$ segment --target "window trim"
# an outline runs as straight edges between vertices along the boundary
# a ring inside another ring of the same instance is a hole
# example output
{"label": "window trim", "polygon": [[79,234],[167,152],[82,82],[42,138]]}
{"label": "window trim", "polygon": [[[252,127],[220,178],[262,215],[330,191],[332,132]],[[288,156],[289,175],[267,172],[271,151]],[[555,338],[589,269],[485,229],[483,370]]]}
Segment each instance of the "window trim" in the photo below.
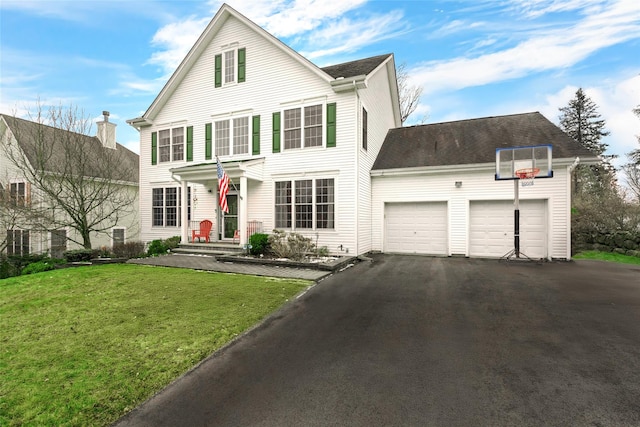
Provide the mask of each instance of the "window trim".
{"label": "window trim", "polygon": [[[327,104],[326,100],[318,101],[317,100],[303,103],[286,105],[280,109],[280,146],[282,152],[309,149],[316,149],[327,148]],[[321,143],[317,145],[306,145],[307,129],[312,127],[306,123],[305,116],[305,108],[318,107],[321,115],[321,121],[320,125],[313,125],[314,128],[320,127],[320,135]],[[293,128],[285,128],[285,119],[286,111],[299,110],[300,114],[300,126]],[[292,129],[296,129],[300,131],[299,146],[287,148],[285,135],[287,131]]]}
{"label": "window trim", "polygon": [[[168,228],[181,227],[181,220],[182,198],[181,191],[182,187],[178,186],[170,186],[166,187],[153,187],[151,190],[151,228]],[[176,205],[167,206],[167,190],[172,190],[176,189]],[[176,209],[176,225],[167,225],[169,216],[168,209],[173,209]],[[191,201],[190,197],[191,193],[191,187],[187,186],[187,193],[188,197],[187,202],[187,220],[190,220],[191,214]],[[158,190],[162,190],[162,205],[155,205],[156,200],[154,195]],[[162,224],[156,224],[156,210],[162,210]]]}
{"label": "window trim", "polygon": [[[221,157],[248,156],[252,154],[253,150],[252,138],[253,132],[253,116],[250,114],[240,114],[236,115],[228,115],[221,117],[213,118],[211,125],[212,125],[212,139],[213,149],[212,149],[214,156]],[[234,128],[235,120],[246,119],[246,127],[247,131],[245,136],[246,142],[246,152],[236,153],[234,149],[235,127]],[[228,129],[229,133],[228,135],[229,153],[227,154],[221,154],[218,150],[218,143],[217,132],[218,128],[217,123],[227,121],[229,125]]]}
{"label": "window trim", "polygon": [[[6,249],[7,255],[14,255],[23,256],[31,254],[31,235],[30,230],[20,229],[6,229],[7,237],[7,244]],[[18,246],[16,246],[16,234],[19,234],[20,237]],[[20,252],[16,253],[16,248],[18,248]],[[9,233],[12,233],[10,238]],[[26,237],[26,245],[25,242],[25,235]]]}
{"label": "window trim", "polygon": [[[274,225],[276,229],[281,229],[295,231],[336,231],[336,177],[316,176],[314,177],[303,177],[278,180],[274,181]],[[297,201],[299,186],[302,182],[311,182],[311,212],[297,211],[298,206],[307,206],[310,204]],[[332,184],[332,200],[325,203],[319,203],[318,198],[319,194],[318,189],[321,180],[329,180]],[[278,186],[284,184],[288,187],[284,189],[288,191],[286,203],[278,203]],[[318,216],[320,214],[318,206],[330,206],[333,208],[327,208],[327,214],[330,210],[331,219],[325,219],[321,220]],[[300,221],[311,221],[312,227],[307,227],[299,226]],[[282,219],[278,217],[281,217],[286,220],[288,226],[283,226],[282,222],[277,222]],[[327,221],[331,226],[322,227],[318,225]],[[307,215],[311,219],[304,219],[299,215]],[[286,210],[278,212],[278,207],[284,207]]]}
{"label": "window trim", "polygon": [[[30,183],[25,180],[15,179],[17,180],[11,180],[8,185],[8,196],[12,207],[25,207],[30,205],[30,191],[31,193]],[[21,192],[20,186],[23,187]]]}
{"label": "window trim", "polygon": [[[226,49],[221,52],[222,58],[221,68],[222,70],[222,86],[227,86],[234,85],[238,83],[238,48],[233,48],[231,49]],[[227,81],[227,68],[228,70],[227,61],[227,54],[233,52],[232,66],[233,74],[233,80]]]}
{"label": "window trim", "polygon": [[[187,141],[187,126],[178,126],[174,127],[170,127],[157,130],[157,163],[182,162],[186,160],[187,154],[187,149],[186,145]],[[177,144],[173,141],[178,137],[173,133],[179,129],[183,132],[179,135],[182,139],[181,144]],[[163,140],[162,133],[169,131],[169,136],[167,140],[169,144],[162,145]],[[162,148],[167,148],[169,159],[164,161],[161,151]],[[175,157],[177,146],[181,146],[181,158],[177,159]]]}

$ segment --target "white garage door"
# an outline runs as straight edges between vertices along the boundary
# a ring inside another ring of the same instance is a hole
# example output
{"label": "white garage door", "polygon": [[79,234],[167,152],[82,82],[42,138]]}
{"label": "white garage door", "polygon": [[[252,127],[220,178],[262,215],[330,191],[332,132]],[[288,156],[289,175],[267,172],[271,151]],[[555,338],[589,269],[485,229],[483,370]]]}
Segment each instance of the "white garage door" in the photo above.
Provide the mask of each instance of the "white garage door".
{"label": "white garage door", "polygon": [[[481,257],[501,257],[514,249],[514,206],[513,201],[471,201],[470,206],[470,245],[469,250],[470,256]],[[546,204],[545,200],[527,200],[520,202],[520,249],[521,253],[531,258],[547,258],[547,245]]]}
{"label": "white garage door", "polygon": [[447,255],[447,244],[448,240],[447,225],[447,202],[421,202],[419,203],[389,203],[385,205],[385,252],[408,253],[439,255]]}

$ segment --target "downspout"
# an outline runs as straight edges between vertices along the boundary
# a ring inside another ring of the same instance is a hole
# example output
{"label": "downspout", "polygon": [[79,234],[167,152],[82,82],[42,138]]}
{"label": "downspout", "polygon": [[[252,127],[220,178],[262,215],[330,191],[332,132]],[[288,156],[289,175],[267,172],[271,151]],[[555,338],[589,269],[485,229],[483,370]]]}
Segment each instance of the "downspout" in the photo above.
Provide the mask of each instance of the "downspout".
{"label": "downspout", "polygon": [[572,204],[572,189],[573,173],[575,169],[576,169],[580,162],[580,158],[576,157],[575,161],[567,169],[568,173],[567,180],[567,192],[568,196],[567,219],[567,230],[568,234],[566,254],[567,256],[567,260],[571,260],[572,229],[571,228]]}
{"label": "downspout", "polygon": [[361,111],[360,98],[357,85],[355,80],[353,80],[353,85],[356,96],[355,133],[356,138],[355,145],[355,170],[356,174],[355,209],[355,254],[356,256],[360,255],[360,243],[359,238],[360,232],[359,209],[360,198],[359,165],[360,155],[359,157],[360,150],[359,127],[360,129]]}

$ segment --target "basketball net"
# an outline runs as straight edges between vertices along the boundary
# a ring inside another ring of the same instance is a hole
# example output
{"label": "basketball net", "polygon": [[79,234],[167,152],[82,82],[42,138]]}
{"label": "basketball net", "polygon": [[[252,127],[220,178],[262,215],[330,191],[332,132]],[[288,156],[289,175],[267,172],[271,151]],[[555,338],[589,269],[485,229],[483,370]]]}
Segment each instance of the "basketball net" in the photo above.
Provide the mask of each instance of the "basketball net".
{"label": "basketball net", "polygon": [[519,179],[521,187],[533,186],[535,177],[539,174],[540,170],[539,168],[524,168],[518,170],[514,172]]}

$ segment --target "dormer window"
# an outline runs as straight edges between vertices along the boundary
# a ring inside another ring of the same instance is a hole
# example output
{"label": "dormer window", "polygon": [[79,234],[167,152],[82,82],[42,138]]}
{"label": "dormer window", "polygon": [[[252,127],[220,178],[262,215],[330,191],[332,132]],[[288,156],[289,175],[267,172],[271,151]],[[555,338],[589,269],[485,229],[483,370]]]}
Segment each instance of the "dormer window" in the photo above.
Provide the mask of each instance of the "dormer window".
{"label": "dormer window", "polygon": [[215,87],[219,87],[245,82],[246,62],[246,48],[233,48],[235,49],[224,50],[222,53],[215,56]]}

